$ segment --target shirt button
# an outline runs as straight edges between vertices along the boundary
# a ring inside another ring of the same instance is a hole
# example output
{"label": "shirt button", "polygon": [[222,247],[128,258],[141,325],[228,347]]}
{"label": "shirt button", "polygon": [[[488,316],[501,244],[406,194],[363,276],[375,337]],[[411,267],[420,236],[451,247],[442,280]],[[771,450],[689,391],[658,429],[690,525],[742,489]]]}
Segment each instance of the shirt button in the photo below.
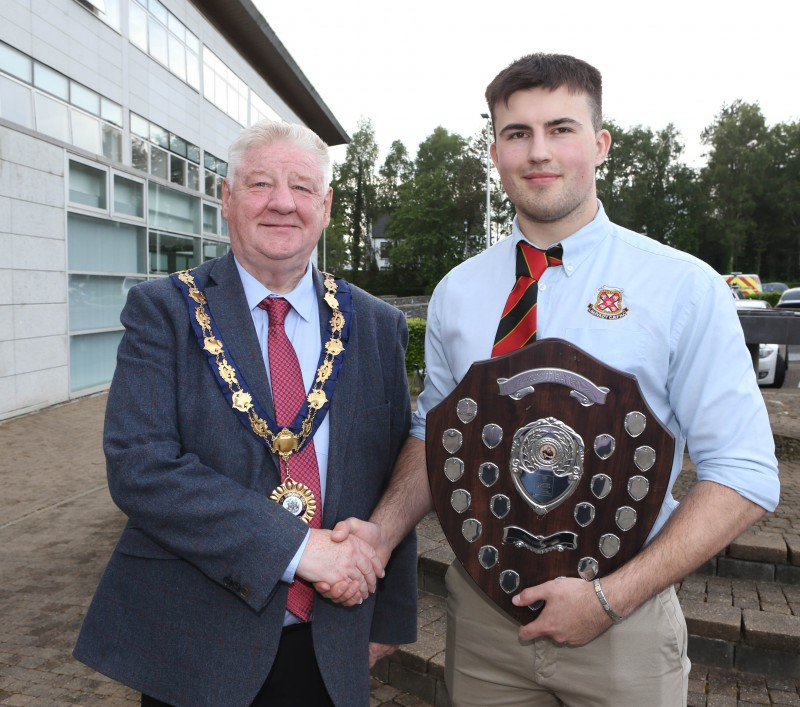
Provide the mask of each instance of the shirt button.
{"label": "shirt button", "polygon": [[546,285],[544,283],[540,283],[538,286],[539,291],[543,291],[546,289]]}
{"label": "shirt button", "polygon": [[572,272],[574,268],[573,267],[572,265],[567,265],[566,269],[567,269],[568,272]]}

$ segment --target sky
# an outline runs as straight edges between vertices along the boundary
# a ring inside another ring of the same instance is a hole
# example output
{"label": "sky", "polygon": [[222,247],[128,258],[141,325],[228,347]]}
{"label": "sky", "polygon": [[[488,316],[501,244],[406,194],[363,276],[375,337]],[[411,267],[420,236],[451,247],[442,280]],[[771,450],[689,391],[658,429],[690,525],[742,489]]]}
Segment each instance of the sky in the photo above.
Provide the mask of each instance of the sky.
{"label": "sky", "polygon": [[[759,104],[768,124],[800,121],[800,3],[795,0],[727,0],[610,0],[604,3],[579,0],[472,3],[461,0],[404,0],[397,2],[350,0],[305,0],[301,2],[253,0],[264,17],[348,134],[353,135],[361,118],[371,119],[383,160],[393,139],[402,140],[413,158],[419,145],[438,125],[469,138],[484,126],[485,88],[498,72],[518,57],[537,51],[572,54],[596,66],[604,76],[604,116],[625,128],[641,125],[658,131],[672,122],[680,132],[686,147],[684,161],[695,167],[703,163],[700,131],[713,122],[723,105],[738,99]],[[333,148],[333,161],[343,161],[345,148]]]}

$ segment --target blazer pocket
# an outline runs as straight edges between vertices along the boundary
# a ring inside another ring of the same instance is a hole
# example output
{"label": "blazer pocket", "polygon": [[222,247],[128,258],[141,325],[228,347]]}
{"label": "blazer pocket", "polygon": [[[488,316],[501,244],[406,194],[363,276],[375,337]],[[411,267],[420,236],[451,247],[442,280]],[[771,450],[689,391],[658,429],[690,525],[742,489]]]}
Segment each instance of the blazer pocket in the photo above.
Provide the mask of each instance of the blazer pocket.
{"label": "blazer pocket", "polygon": [[116,546],[116,551],[126,555],[152,559],[161,559],[174,560],[178,558],[147,537],[141,530],[127,526],[124,530]]}

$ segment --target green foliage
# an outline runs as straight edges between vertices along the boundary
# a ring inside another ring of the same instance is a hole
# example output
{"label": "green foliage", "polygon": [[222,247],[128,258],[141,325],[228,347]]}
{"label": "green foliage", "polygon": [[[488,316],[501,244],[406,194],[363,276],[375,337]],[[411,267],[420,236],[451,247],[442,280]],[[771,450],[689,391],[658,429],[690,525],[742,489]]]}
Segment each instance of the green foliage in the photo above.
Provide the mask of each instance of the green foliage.
{"label": "green foliage", "polygon": [[424,344],[426,328],[426,319],[411,317],[407,319],[409,335],[409,341],[406,353],[406,371],[410,381],[413,378],[415,373],[423,373],[425,369],[424,350]]}
{"label": "green foliage", "polygon": [[746,296],[745,299],[752,299],[765,300],[773,307],[776,305],[782,293],[781,292],[773,291],[754,295]]}

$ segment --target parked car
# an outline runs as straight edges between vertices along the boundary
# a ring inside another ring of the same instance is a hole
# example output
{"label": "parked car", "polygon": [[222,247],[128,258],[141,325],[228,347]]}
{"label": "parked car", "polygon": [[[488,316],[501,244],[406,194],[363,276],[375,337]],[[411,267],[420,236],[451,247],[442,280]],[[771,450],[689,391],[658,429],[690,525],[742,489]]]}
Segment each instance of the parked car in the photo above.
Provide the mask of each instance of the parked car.
{"label": "parked car", "polygon": [[[761,386],[779,388],[783,385],[788,367],[788,345],[761,343],[759,349],[758,384]],[[750,299],[737,299],[735,303],[738,309],[771,309],[769,303],[764,300]],[[800,287],[797,292],[800,293]]]}
{"label": "parked car", "polygon": [[800,287],[785,290],[782,294],[775,308],[787,308],[800,309]]}
{"label": "parked car", "polygon": [[771,282],[767,283],[762,283],[762,293],[775,292],[782,292],[786,291],[789,287],[785,283],[777,282]]}

